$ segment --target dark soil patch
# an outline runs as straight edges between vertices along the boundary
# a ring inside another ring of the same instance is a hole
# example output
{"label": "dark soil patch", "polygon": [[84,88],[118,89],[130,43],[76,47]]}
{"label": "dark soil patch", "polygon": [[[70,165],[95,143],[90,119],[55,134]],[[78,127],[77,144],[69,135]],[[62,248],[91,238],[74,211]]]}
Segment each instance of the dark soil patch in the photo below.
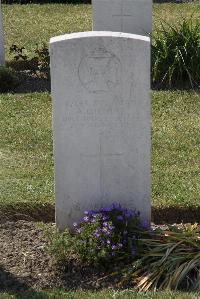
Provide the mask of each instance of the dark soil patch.
{"label": "dark soil patch", "polygon": [[[12,292],[22,292],[32,288],[34,289],[55,288],[62,288],[69,290],[81,288],[82,289],[96,289],[100,286],[97,281],[106,274],[103,271],[85,267],[74,260],[68,262],[65,267],[56,265],[54,259],[48,254],[46,249],[47,241],[42,230],[37,223],[22,221],[17,222],[10,222],[0,225],[0,290]],[[108,286],[112,287],[111,281]]]}
{"label": "dark soil patch", "polygon": [[[109,271],[104,269],[99,269],[82,265],[74,256],[63,265],[57,265],[54,260],[47,252],[47,240],[44,234],[43,229],[40,224],[34,222],[20,221],[16,222],[7,222],[0,225],[0,291],[3,291],[11,293],[22,294],[26,291],[41,289],[61,288],[67,290],[75,290],[79,289],[86,290],[96,290],[102,288],[116,288],[120,278],[116,276],[109,277]],[[161,225],[157,226],[152,224],[153,229],[154,228],[168,229],[166,225]],[[54,224],[49,224],[49,226],[54,226]],[[112,268],[112,273],[116,270]],[[182,226],[180,224],[175,226]]]}
{"label": "dark soil patch", "polygon": [[[0,225],[0,291],[19,294],[29,290],[43,289],[60,288],[67,290],[83,289],[86,290],[96,290],[102,288],[116,288],[116,282],[120,281],[118,276],[109,277],[109,271],[104,269],[89,267],[82,264],[78,261],[76,257],[73,257],[63,265],[57,265],[52,257],[47,253],[47,245],[48,243],[40,223],[24,221],[18,221],[16,222],[7,222]],[[152,224],[153,229],[154,228],[168,229],[166,225],[161,225],[157,226]],[[110,271],[115,271],[114,266]],[[54,226],[54,224],[47,224],[50,226]]]}

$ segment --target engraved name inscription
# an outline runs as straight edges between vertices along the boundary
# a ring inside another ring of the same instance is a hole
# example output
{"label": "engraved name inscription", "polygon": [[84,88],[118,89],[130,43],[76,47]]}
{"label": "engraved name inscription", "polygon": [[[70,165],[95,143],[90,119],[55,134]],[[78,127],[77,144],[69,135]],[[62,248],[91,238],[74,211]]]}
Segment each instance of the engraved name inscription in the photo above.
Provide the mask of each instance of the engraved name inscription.
{"label": "engraved name inscription", "polygon": [[115,101],[108,103],[104,100],[99,103],[92,103],[89,101],[75,101],[77,100],[66,103],[66,111],[64,121],[75,126],[93,126],[100,127],[106,125],[113,125],[126,126],[133,123],[134,117],[133,113],[132,113],[130,108],[132,102],[126,101],[119,102]]}

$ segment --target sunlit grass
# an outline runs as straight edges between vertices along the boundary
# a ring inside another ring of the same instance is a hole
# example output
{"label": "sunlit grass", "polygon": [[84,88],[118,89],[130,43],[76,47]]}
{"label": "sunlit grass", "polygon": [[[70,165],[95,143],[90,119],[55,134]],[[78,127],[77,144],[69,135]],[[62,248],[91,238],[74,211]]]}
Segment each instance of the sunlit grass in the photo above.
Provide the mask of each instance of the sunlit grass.
{"label": "sunlit grass", "polygon": [[[1,166],[0,173],[0,203],[5,204],[13,204],[19,202],[23,203],[27,202],[33,206],[38,203],[54,202],[53,181],[53,165],[52,142],[51,115],[51,102],[49,93],[34,93],[32,94],[14,95],[10,94],[0,95],[1,106],[0,115],[0,134],[3,138],[0,139],[0,162]],[[154,206],[168,206],[176,204],[181,206],[200,205],[199,189],[200,191],[200,180],[198,179],[199,165],[200,123],[199,119],[200,103],[200,94],[193,92],[169,92],[153,92],[152,105],[152,200]]]}
{"label": "sunlit grass", "polygon": [[[50,37],[60,35],[65,33],[85,31],[92,30],[92,9],[91,5],[87,5],[51,4],[40,5],[36,4],[22,5],[18,5],[3,5],[6,53],[7,59],[12,58],[9,54],[9,48],[12,44],[16,44],[20,46],[25,46],[31,52],[37,43],[45,42],[49,42]],[[188,18],[193,14],[193,19],[197,21],[200,17],[200,4],[196,1],[195,3],[173,4],[154,4],[153,11],[153,27],[160,27],[161,21],[165,20],[170,24],[181,22],[183,17]]]}
{"label": "sunlit grass", "polygon": [[[145,294],[143,293],[137,293],[133,291],[129,290],[121,291],[117,291],[107,290],[92,292],[87,291],[87,292],[82,291],[72,292],[66,292],[57,290],[49,291],[41,291],[34,290],[27,292],[23,295],[22,293],[20,296],[21,299],[28,299],[26,298],[33,299],[199,299],[199,294],[192,293],[170,292],[159,292],[151,293],[149,292]],[[0,293],[0,299],[15,299],[19,298],[18,295],[13,295],[6,293]]]}

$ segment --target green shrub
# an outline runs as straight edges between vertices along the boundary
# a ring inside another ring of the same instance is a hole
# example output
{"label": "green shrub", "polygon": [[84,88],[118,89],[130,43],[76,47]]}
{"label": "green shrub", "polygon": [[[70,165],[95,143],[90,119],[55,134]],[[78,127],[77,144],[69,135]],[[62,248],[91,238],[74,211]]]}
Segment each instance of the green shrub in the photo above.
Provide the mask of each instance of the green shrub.
{"label": "green shrub", "polygon": [[191,87],[195,87],[200,86],[200,23],[193,24],[191,19],[189,20],[184,20],[182,24],[170,26],[169,24],[162,24],[162,29],[157,31],[157,34],[153,37],[152,52],[152,79],[153,83],[159,86],[174,87],[172,86],[183,85],[189,83]]}
{"label": "green shrub", "polygon": [[15,72],[10,68],[4,67],[5,66],[0,66],[0,92],[5,92],[13,90],[16,86],[20,83],[18,78]]}
{"label": "green shrub", "polygon": [[15,44],[13,44],[10,48],[10,54],[12,54],[15,61],[22,61],[26,63],[27,67],[28,67],[40,77],[42,77],[49,78],[50,68],[50,61],[49,50],[46,44],[42,42],[42,45],[40,45],[36,44],[36,46],[32,54],[28,53],[27,49],[25,47],[21,47]]}
{"label": "green shrub", "polygon": [[131,260],[137,256],[138,252],[138,240],[140,235],[140,231],[144,231],[148,227],[146,223],[140,221],[138,212],[124,209],[118,204],[111,204],[113,205],[97,210],[85,211],[85,215],[79,224],[74,223],[74,233],[70,233],[67,231],[60,233],[58,231],[48,234],[50,242],[50,253],[53,254],[58,261],[63,261],[73,253],[81,259],[84,262],[97,265],[104,264],[108,261],[114,261],[118,260],[123,261]]}

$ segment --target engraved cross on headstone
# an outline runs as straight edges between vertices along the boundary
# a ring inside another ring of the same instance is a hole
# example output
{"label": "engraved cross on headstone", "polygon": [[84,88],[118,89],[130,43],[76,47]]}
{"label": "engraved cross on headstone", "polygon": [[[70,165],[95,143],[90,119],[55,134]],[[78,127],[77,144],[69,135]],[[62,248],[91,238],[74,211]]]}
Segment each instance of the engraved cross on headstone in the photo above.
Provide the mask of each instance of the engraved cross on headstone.
{"label": "engraved cross on headstone", "polygon": [[102,139],[103,135],[104,134],[100,133],[99,140],[99,149],[97,153],[95,154],[81,154],[81,157],[88,158],[99,158],[100,176],[100,192],[102,201],[105,197],[104,182],[104,158],[107,157],[115,157],[115,158],[123,155],[123,153],[115,152],[107,153],[103,151],[103,143]]}
{"label": "engraved cross on headstone", "polygon": [[122,0],[120,6],[120,13],[115,15],[112,15],[112,17],[120,17],[121,25],[120,23],[121,27],[121,32],[125,31],[124,30],[124,20],[125,22],[124,18],[130,17],[134,17],[132,15],[128,14],[125,13],[124,10],[123,0]]}

